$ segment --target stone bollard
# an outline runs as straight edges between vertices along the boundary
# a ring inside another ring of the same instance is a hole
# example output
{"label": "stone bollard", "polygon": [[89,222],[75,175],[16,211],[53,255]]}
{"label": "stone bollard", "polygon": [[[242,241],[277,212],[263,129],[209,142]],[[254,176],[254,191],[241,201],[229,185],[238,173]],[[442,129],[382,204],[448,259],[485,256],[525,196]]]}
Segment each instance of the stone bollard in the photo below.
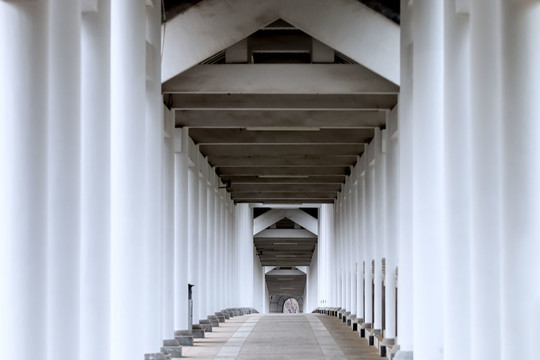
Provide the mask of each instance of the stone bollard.
{"label": "stone bollard", "polygon": [[200,324],[193,324],[192,327],[192,332],[193,338],[205,338],[205,332],[204,327]]}
{"label": "stone bollard", "polygon": [[229,319],[230,317],[229,311],[226,309],[222,309],[224,310],[219,311],[224,314],[225,318],[225,319]]}
{"label": "stone bollard", "polygon": [[173,358],[178,358],[182,356],[182,348],[179,343],[176,339],[172,339],[168,340],[163,340],[163,346],[161,349],[162,352],[166,354],[170,354],[172,359]]}
{"label": "stone bollard", "polygon": [[212,326],[215,327],[219,327],[219,319],[214,315],[209,315],[207,318],[211,323]]}
{"label": "stone bollard", "polygon": [[212,332],[212,330],[213,328],[211,323],[210,320],[206,319],[201,319],[199,323],[203,328],[204,328],[205,332]]}
{"label": "stone bollard", "polygon": [[174,336],[180,345],[190,346],[193,346],[193,336],[189,331],[185,330],[176,330]]}
{"label": "stone bollard", "polygon": [[219,322],[221,323],[225,322],[225,317],[223,313],[219,312],[215,312],[215,314],[213,315],[217,316]]}

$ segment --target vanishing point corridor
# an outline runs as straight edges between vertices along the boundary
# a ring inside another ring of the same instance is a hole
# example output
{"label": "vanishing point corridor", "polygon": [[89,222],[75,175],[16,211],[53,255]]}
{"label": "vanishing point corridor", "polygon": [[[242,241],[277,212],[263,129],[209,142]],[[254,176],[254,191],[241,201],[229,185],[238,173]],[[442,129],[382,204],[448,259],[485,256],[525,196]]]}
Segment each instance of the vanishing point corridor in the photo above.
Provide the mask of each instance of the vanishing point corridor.
{"label": "vanishing point corridor", "polygon": [[183,347],[183,357],[191,359],[249,359],[268,360],[272,359],[291,360],[345,359],[372,360],[380,359],[375,348],[368,346],[367,341],[361,338],[341,321],[336,317],[318,314],[251,314],[233,318],[221,324],[206,335],[205,339],[198,339],[193,347]]}

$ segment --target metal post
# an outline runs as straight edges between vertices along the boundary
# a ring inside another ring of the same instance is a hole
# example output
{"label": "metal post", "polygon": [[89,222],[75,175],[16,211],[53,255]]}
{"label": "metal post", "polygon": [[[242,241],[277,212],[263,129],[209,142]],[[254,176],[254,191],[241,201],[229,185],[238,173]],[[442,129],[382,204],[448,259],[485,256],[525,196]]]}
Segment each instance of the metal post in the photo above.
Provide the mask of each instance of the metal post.
{"label": "metal post", "polygon": [[192,292],[192,288],[195,286],[191,284],[188,284],[188,330],[190,334],[192,332],[193,316],[193,307]]}

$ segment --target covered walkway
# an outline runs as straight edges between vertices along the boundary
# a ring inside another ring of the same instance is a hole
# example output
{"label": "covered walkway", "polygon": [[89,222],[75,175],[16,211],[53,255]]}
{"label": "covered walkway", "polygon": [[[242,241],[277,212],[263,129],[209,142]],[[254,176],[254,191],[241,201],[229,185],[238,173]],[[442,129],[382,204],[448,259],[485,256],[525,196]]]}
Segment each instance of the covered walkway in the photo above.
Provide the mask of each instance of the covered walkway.
{"label": "covered walkway", "polygon": [[537,360],[540,335],[540,110],[540,0],[4,0],[0,0],[0,347],[2,360],[170,360],[173,350],[189,358],[352,358],[380,354],[392,360]]}
{"label": "covered walkway", "polygon": [[193,359],[293,359],[297,360],[306,359],[354,359],[363,360],[380,359],[375,348],[368,346],[366,339],[361,338],[341,321],[336,317],[317,314],[251,314],[229,319],[211,332],[207,333],[205,339],[196,339],[194,347],[183,347],[183,357]]}

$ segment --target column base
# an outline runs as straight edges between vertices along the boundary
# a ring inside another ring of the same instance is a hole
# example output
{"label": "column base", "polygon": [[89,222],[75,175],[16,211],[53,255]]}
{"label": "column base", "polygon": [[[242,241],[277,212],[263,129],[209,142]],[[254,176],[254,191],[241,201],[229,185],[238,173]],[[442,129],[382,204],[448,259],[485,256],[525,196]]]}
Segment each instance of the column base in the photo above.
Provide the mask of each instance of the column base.
{"label": "column base", "polygon": [[380,329],[366,329],[366,331],[365,336],[368,342],[368,345],[373,346],[375,345],[375,338],[376,336],[380,336],[382,340],[382,333]]}
{"label": "column base", "polygon": [[210,322],[213,327],[219,327],[219,320],[217,316],[213,315],[209,315],[207,318]]}
{"label": "column base", "polygon": [[201,319],[199,322],[200,325],[204,328],[205,332],[212,332],[212,325],[210,321],[211,320],[205,319]]}
{"label": "column base", "polygon": [[215,312],[215,314],[213,315],[217,316],[219,322],[221,323],[225,322],[225,314],[224,314],[221,312]]}
{"label": "column base", "polygon": [[171,355],[172,358],[176,358],[181,357],[182,353],[182,348],[179,343],[176,339],[169,339],[167,340],[163,340],[163,346],[161,349],[162,353]]}
{"label": "column base", "polygon": [[180,358],[182,355],[182,347],[180,346],[164,346],[161,348],[161,352],[167,355],[170,355],[171,358]]}
{"label": "column base", "polygon": [[193,324],[192,327],[192,332],[193,338],[205,338],[205,330],[202,324]]}
{"label": "column base", "polygon": [[180,345],[187,346],[193,346],[193,335],[187,330],[177,330],[174,335],[175,339],[176,340],[177,340]]}

